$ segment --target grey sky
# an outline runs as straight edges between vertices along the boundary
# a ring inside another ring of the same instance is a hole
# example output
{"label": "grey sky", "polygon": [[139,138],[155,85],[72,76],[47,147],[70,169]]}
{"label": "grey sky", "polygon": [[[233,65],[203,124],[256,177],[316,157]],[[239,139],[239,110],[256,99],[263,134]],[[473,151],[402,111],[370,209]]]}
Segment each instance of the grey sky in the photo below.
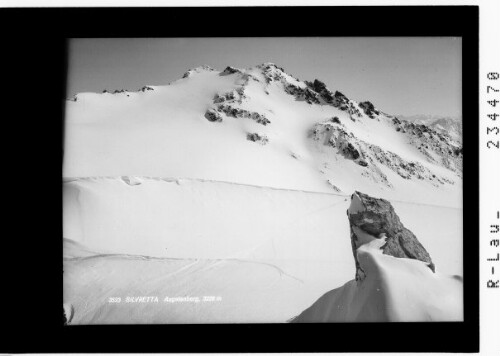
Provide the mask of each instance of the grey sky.
{"label": "grey sky", "polygon": [[435,37],[333,38],[293,38],[206,38],[126,39],[81,39],[71,40],[68,80],[68,96],[81,92],[99,92],[105,89],[124,89],[135,90],[144,85],[162,85],[178,79],[189,69],[205,64],[222,71],[228,65],[245,68],[265,62],[274,62],[288,73],[304,80],[321,79],[332,90],[338,90],[354,100],[369,100],[386,113],[409,115],[421,114],[451,116],[461,116],[461,38]]}

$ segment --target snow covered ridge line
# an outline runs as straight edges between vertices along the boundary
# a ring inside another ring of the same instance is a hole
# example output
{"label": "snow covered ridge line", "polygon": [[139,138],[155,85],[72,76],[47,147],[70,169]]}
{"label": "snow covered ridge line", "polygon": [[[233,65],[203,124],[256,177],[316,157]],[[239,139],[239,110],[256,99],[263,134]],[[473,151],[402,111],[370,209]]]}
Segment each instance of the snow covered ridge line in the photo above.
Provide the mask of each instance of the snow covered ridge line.
{"label": "snow covered ridge line", "polygon": [[[128,97],[130,97],[130,93],[132,93],[133,92],[126,89],[117,89],[110,91],[106,89],[102,90],[102,94],[113,94],[111,95],[118,94],[124,94]],[[136,93],[141,92],[153,91],[155,90],[152,86],[146,85],[137,90]],[[78,101],[78,94],[76,94],[72,97],[67,99],[68,101],[72,101],[74,102]]]}
{"label": "snow covered ridge line", "polygon": [[[179,185],[189,182],[212,183],[225,184],[239,186],[248,187],[281,191],[303,193],[308,194],[327,195],[343,197],[352,197],[352,194],[346,194],[326,192],[305,190],[292,189],[258,185],[226,181],[195,178],[184,178],[164,177],[142,176],[90,176],[88,177],[63,177],[63,184],[80,181],[121,180],[126,184],[130,186],[141,185],[143,180],[159,181],[169,183],[175,183]],[[406,204],[443,208],[457,210],[461,210],[462,208],[458,207],[425,203],[416,202],[393,199],[389,199],[389,201]]]}
{"label": "snow covered ridge line", "polygon": [[386,200],[374,198],[356,191],[352,196],[350,206],[347,212],[351,233],[351,241],[356,270],[355,279],[325,294],[291,321],[295,323],[322,322],[409,322],[436,321],[463,321],[463,284],[462,277],[455,275],[451,276],[443,275],[437,272],[429,254],[411,231],[404,227],[391,204]]}
{"label": "snow covered ridge line", "polygon": [[[216,94],[213,103],[218,105],[214,109],[233,117],[249,117],[265,125],[271,122],[264,115],[239,109],[229,105],[219,105],[223,102],[241,104],[246,97],[244,92],[250,80],[258,82],[264,81],[266,88],[273,82],[281,83],[285,92],[293,96],[300,101],[305,101],[309,104],[329,105],[348,113],[352,121],[363,117],[363,113],[367,118],[378,120],[382,117],[394,119],[394,124],[400,125],[395,129],[404,132],[409,131],[415,134],[415,128],[420,138],[425,133],[429,133],[431,138],[435,136],[442,141],[449,140],[456,140],[455,149],[449,151],[461,152],[461,148],[458,143],[461,142],[461,138],[456,138],[456,135],[451,136],[440,126],[432,127],[421,122],[416,124],[384,113],[368,101],[358,102],[351,100],[339,91],[334,92],[328,89],[325,83],[317,79],[313,81],[302,81],[288,74],[281,68],[272,63],[266,63],[247,69],[240,69],[229,67],[218,74],[223,76],[236,75],[242,79],[238,90],[228,93]],[[194,74],[218,72],[209,66],[204,65],[190,70],[183,75],[181,80],[189,78]],[[128,90],[121,89],[112,91],[113,94],[125,94],[130,97]],[[219,116],[209,114],[207,118],[211,121],[223,121]],[[144,86],[137,92],[155,91],[152,86]],[[70,101],[77,101],[78,97],[75,95]],[[110,93],[105,89],[102,93]],[[268,89],[264,91],[269,95]]]}
{"label": "snow covered ridge line", "polygon": [[[259,78],[251,73],[257,69],[262,73],[266,84],[273,82],[282,82],[285,92],[296,97],[299,100],[303,100],[310,104],[314,104],[331,105],[343,111],[348,112],[352,120],[363,117],[362,112],[371,119],[376,119],[381,115],[395,119],[406,128],[411,126],[411,129],[415,128],[411,121],[404,118],[398,120],[396,116],[389,115],[376,108],[370,101],[358,102],[351,100],[339,91],[334,92],[328,89],[325,83],[316,78],[314,81],[302,81],[286,73],[283,68],[279,67],[273,63],[267,62],[248,69],[241,69],[228,66],[219,75],[229,75],[234,74],[239,75],[245,80],[238,92],[239,98],[235,98],[234,93],[227,93],[222,96],[217,95],[213,103],[219,103],[225,101],[237,101],[239,104],[245,97],[243,93],[245,85],[251,79],[259,82]],[[448,135],[446,131],[440,127],[432,127],[424,122],[418,122],[416,127],[420,126],[425,132],[432,132],[437,135],[444,136],[454,140],[456,136]],[[183,78],[187,78],[192,74],[207,71],[217,71],[209,66],[201,66],[190,70],[184,74]]]}
{"label": "snow covered ridge line", "polygon": [[186,182],[216,183],[258,188],[282,191],[286,191],[312,194],[329,195],[345,197],[351,196],[348,194],[339,194],[326,192],[302,190],[257,185],[233,182],[196,178],[184,178],[164,177],[142,176],[94,176],[90,177],[63,177],[63,184],[79,181],[88,181],[111,180],[121,180],[125,183],[131,186],[142,184],[142,180],[162,181],[168,183],[175,183],[180,185]]}
{"label": "snow covered ridge line", "polygon": [[[389,115],[376,108],[371,101],[357,102],[348,98],[339,91],[331,91],[326,84],[318,79],[302,81],[286,72],[274,63],[267,62],[256,66],[245,69],[241,69],[228,66],[221,72],[207,65],[203,65],[189,70],[184,74],[180,80],[187,79],[197,74],[217,72],[221,76],[237,75],[242,81],[237,93],[230,93],[216,94],[213,104],[224,102],[241,103],[245,97],[244,91],[250,80],[257,82],[262,82],[267,86],[274,82],[282,85],[286,93],[293,96],[298,100],[313,104],[332,106],[348,113],[353,121],[364,116],[374,120],[380,120],[380,117],[392,118],[397,120],[399,124],[403,124],[404,128],[398,128],[404,132],[409,126],[411,131],[416,127],[411,119],[407,120],[403,117],[399,118],[393,115]],[[447,125],[441,126],[431,121],[427,122],[421,120],[416,122],[421,128],[426,127],[421,131],[433,133],[441,139],[445,138],[461,143],[461,127],[449,135],[447,131]],[[235,108],[218,105],[217,110],[231,114],[229,116],[238,117],[242,115],[236,115]],[[128,98],[131,92],[125,89],[120,89],[109,91],[105,89],[102,94],[125,94]],[[155,87],[150,86],[142,86],[137,92],[155,91]],[[67,100],[78,101],[78,94]],[[268,124],[268,120],[264,117],[259,123]],[[247,113],[251,116],[261,114],[253,113]],[[265,93],[269,94],[266,88]]]}

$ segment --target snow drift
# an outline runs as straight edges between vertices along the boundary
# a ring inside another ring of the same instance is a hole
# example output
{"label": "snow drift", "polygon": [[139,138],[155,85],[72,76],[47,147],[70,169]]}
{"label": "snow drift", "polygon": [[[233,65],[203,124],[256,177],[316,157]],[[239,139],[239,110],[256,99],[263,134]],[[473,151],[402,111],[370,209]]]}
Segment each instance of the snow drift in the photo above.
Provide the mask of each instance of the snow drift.
{"label": "snow drift", "polygon": [[357,192],[353,197],[348,213],[351,226],[351,236],[356,268],[356,279],[348,282],[342,286],[325,294],[310,307],[300,314],[293,322],[385,322],[463,321],[463,285],[461,277],[445,275],[434,272],[430,256],[413,234],[409,235],[387,201],[372,198]]}

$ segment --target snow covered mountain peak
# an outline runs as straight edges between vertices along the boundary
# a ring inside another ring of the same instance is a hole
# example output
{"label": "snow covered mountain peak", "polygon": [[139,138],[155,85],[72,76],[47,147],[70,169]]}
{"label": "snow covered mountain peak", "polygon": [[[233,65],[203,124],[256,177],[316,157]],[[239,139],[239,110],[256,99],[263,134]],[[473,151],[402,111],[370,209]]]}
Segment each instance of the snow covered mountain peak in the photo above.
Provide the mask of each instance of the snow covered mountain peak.
{"label": "snow covered mountain peak", "polygon": [[163,86],[144,86],[138,91],[112,91],[104,94],[84,93],[67,102],[67,146],[65,152],[64,175],[68,177],[89,176],[121,176],[126,175],[194,178],[290,189],[346,194],[358,190],[387,198],[404,195],[415,201],[456,206],[460,204],[459,194],[452,193],[461,189],[462,151],[461,143],[442,133],[423,124],[415,124],[384,113],[369,101],[358,102],[329,87],[319,79],[301,81],[273,63],[264,63],[245,69],[228,66],[222,72],[205,65],[191,69],[180,79]]}

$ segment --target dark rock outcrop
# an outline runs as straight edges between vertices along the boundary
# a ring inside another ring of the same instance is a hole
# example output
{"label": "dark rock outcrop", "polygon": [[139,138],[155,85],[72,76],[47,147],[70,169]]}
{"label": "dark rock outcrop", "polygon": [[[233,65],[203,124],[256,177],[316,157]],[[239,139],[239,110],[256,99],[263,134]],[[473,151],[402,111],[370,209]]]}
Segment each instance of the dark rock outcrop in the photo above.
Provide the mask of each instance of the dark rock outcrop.
{"label": "dark rock outcrop", "polygon": [[274,81],[283,83],[284,85],[286,82],[284,69],[275,65],[274,63],[270,63],[268,62],[257,66],[262,72],[263,75],[266,83],[268,84]]}
{"label": "dark rock outcrop", "polygon": [[412,232],[403,225],[390,202],[383,199],[374,198],[368,195],[356,191],[351,197],[351,205],[347,213],[349,219],[351,234],[351,241],[356,267],[356,280],[360,280],[364,279],[365,274],[360,265],[357,258],[357,250],[362,244],[362,237],[356,234],[357,228],[368,234],[377,238],[381,238],[386,237],[385,243],[381,248],[383,253],[394,257],[414,259],[427,263],[430,269],[434,272],[435,267],[429,254]]}
{"label": "dark rock outcrop", "polygon": [[221,76],[230,75],[236,73],[242,74],[242,71],[239,69],[231,66],[227,66],[224,70],[224,71],[220,73]]}
{"label": "dark rock outcrop", "polygon": [[456,141],[445,132],[441,132],[431,127],[424,124],[413,123],[403,119],[398,119],[394,117],[392,121],[396,131],[407,135],[410,144],[418,149],[426,157],[429,162],[438,163],[446,168],[455,172],[461,177],[463,168],[463,151],[461,142]]}
{"label": "dark rock outcrop", "polygon": [[294,96],[297,100],[301,101],[305,101],[309,104],[319,104],[320,102],[319,98],[320,98],[319,94],[315,92],[315,91],[308,87],[306,88],[302,88],[297,85],[289,83],[286,83],[284,88],[287,93]]}
{"label": "dark rock outcrop", "polygon": [[341,124],[339,123],[341,123],[339,118],[336,116],[335,116],[329,120],[333,123]]}
{"label": "dark rock outcrop", "polygon": [[210,109],[206,111],[205,115],[204,115],[206,119],[212,122],[221,122],[222,120],[222,119],[221,115],[217,112],[211,109]]}
{"label": "dark rock outcrop", "polygon": [[143,92],[147,91],[151,91],[155,90],[151,87],[147,86],[144,86],[138,90]]}
{"label": "dark rock outcrop", "polygon": [[[354,102],[348,99],[345,95],[338,91],[332,92],[327,88],[326,84],[317,79],[312,82],[304,80],[305,88],[289,82],[283,82],[285,90],[288,94],[295,96],[296,99],[305,101],[310,104],[330,105],[348,113],[353,121],[355,121],[355,117],[362,117],[358,104],[354,104]],[[377,114],[378,111],[374,110]]]}
{"label": "dark rock outcrop", "polygon": [[332,104],[336,107],[337,107],[343,110],[346,110],[348,105],[349,99],[342,93],[338,91],[337,90],[334,94],[333,100]]}
{"label": "dark rock outcrop", "polygon": [[217,107],[217,111],[225,113],[227,116],[235,118],[247,118],[251,119],[260,124],[264,125],[264,126],[271,123],[269,119],[265,115],[239,108],[230,105],[220,104]]}
{"label": "dark rock outcrop", "polygon": [[[377,184],[382,184],[388,187],[394,187],[381,166],[385,166],[402,178],[408,180],[425,180],[436,187],[446,184],[456,184],[452,181],[447,181],[445,177],[437,175],[428,168],[417,161],[410,161],[391,151],[365,141],[357,137],[346,129],[345,125],[336,122],[336,120],[329,119],[324,122],[314,125],[309,132],[308,136],[313,140],[335,149],[344,158],[352,161],[365,169],[364,176],[369,177]],[[446,153],[449,161],[448,166],[452,164],[452,159],[459,161],[462,155],[460,148],[453,148],[450,146],[451,154]],[[442,165],[447,167],[447,163],[443,161]]]}
{"label": "dark rock outcrop", "polygon": [[368,101],[363,102],[359,103],[359,106],[362,108],[366,115],[370,117],[370,118],[374,118],[376,116],[374,115],[379,115],[380,113],[379,111],[375,109],[374,105],[370,102]]}
{"label": "dark rock outcrop", "polygon": [[229,93],[220,94],[216,94],[213,100],[214,103],[221,103],[225,101],[231,101],[235,100],[235,97],[234,92],[227,92]]}
{"label": "dark rock outcrop", "polygon": [[267,136],[258,134],[259,133],[247,133],[247,140],[259,143],[263,145],[267,144],[269,140],[268,140]]}
{"label": "dark rock outcrop", "polygon": [[326,86],[326,84],[315,78],[314,82],[305,81],[306,85],[313,90],[318,93],[321,97],[326,103],[330,104],[332,103],[334,99],[334,95]]}
{"label": "dark rock outcrop", "polygon": [[214,97],[213,102],[214,104],[227,103],[240,103],[240,105],[245,98],[246,100],[245,90],[245,86],[240,86],[237,90],[233,90],[229,92],[221,93],[217,93]]}
{"label": "dark rock outcrop", "polygon": [[359,158],[360,154],[358,150],[349,142],[343,142],[344,144],[339,147],[341,154],[348,159],[355,160]]}

